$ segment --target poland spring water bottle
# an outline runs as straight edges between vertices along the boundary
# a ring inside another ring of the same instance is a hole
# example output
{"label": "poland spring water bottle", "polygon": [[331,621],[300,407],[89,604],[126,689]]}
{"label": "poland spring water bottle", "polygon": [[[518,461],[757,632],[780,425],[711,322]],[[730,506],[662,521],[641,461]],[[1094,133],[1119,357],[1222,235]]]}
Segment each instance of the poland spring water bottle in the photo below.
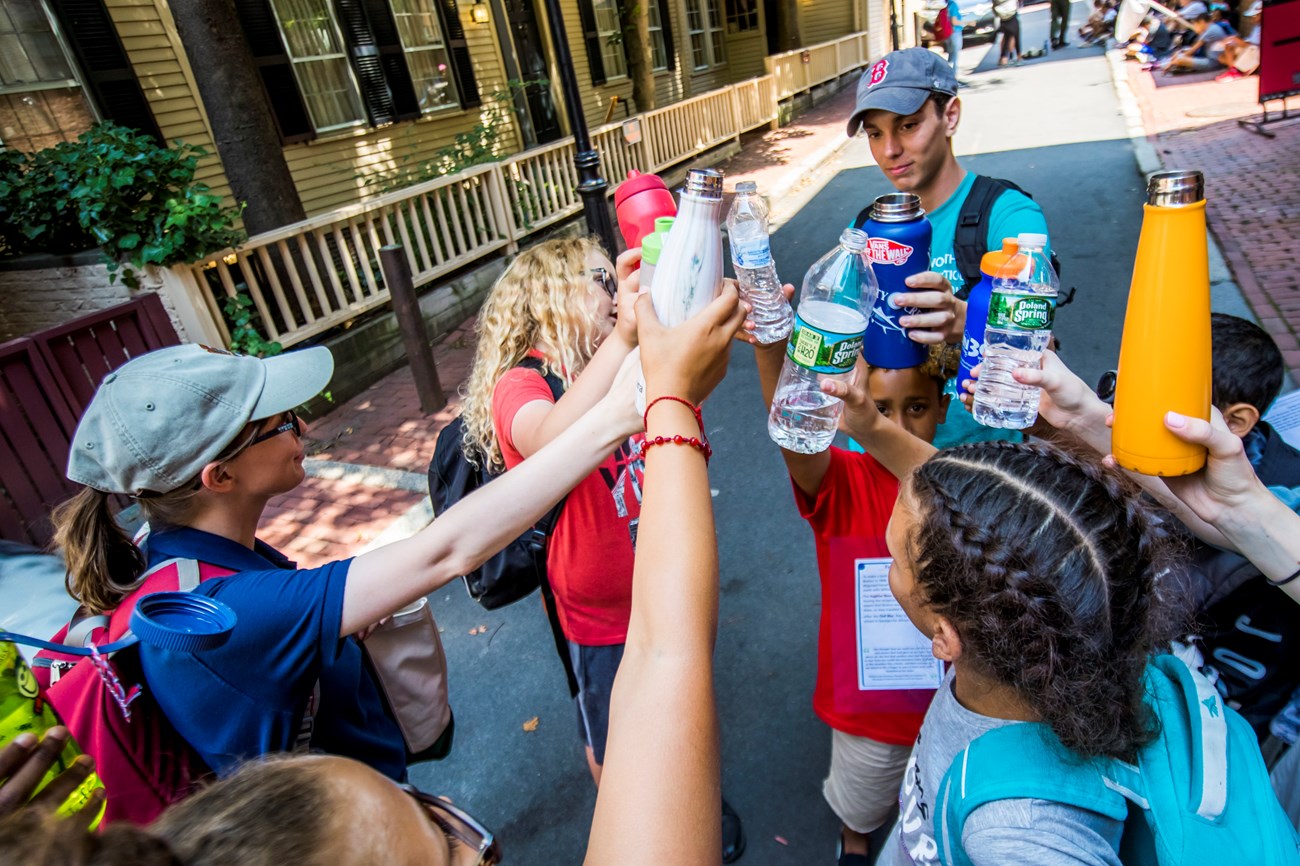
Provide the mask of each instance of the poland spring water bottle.
{"label": "poland spring water bottle", "polygon": [[[711,169],[690,169],[680,198],[678,214],[663,240],[650,291],[656,315],[665,326],[672,327],[684,322],[714,300],[722,289],[723,271],[722,246],[720,227],[723,177],[721,172]],[[640,411],[645,411],[645,383],[642,377],[637,384],[637,404]]]}
{"label": "poland spring water bottle", "polygon": [[736,184],[736,195],[726,220],[732,257],[741,296],[753,308],[749,318],[755,323],[754,336],[760,344],[769,345],[789,336],[793,321],[793,310],[783,294],[771,254],[767,204],[757,193],[755,181],[743,181]]}
{"label": "poland spring water bottle", "polygon": [[914,307],[899,307],[894,302],[895,296],[913,291],[906,285],[906,278],[930,270],[931,226],[921,206],[919,196],[909,193],[890,193],[876,198],[863,229],[869,236],[866,254],[880,287],[880,294],[871,312],[864,355],[870,366],[891,369],[902,369],[920,366],[929,358],[929,346],[911,340],[899,321],[902,316],[919,314],[921,310]]}
{"label": "poland spring water bottle", "polygon": [[843,231],[839,245],[809,268],[803,283],[793,329],[771,409],[768,426],[771,439],[787,451],[811,454],[826,450],[833,440],[843,408],[843,400],[823,393],[818,385],[824,377],[851,380],[879,287],[864,253],[868,235],[852,228]]}
{"label": "poland spring water bottle", "polygon": [[987,320],[984,359],[975,394],[973,415],[976,421],[991,428],[1024,429],[1033,424],[1037,417],[1040,397],[1040,389],[1015,382],[1012,370],[1022,367],[1039,368],[1042,354],[1050,342],[1059,282],[1045,250],[1047,239],[1045,235],[1024,233],[1018,236],[1020,255],[1011,260],[1025,262],[1019,270],[1009,269],[994,279]]}

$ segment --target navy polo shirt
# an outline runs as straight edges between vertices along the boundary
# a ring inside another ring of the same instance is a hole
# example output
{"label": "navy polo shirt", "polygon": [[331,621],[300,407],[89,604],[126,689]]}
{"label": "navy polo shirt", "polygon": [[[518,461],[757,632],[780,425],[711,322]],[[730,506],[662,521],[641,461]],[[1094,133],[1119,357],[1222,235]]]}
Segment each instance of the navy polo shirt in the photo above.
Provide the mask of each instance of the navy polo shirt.
{"label": "navy polo shirt", "polygon": [[356,640],[339,637],[345,585],[351,560],[339,560],[315,569],[296,569],[294,563],[260,540],[253,551],[225,537],[190,528],[166,528],[153,532],[144,543],[150,567],[171,558],[191,558],[238,572],[203,582],[196,591],[225,603],[237,614],[237,625],[225,646],[199,653],[170,652],[141,645],[141,661],[147,686],[179,734],[193,746],[214,771],[225,776],[243,759],[294,749],[305,705],[319,679],[321,691],[311,743],[311,750],[353,758],[398,781],[405,777],[405,745],[396,722],[390,717]]}

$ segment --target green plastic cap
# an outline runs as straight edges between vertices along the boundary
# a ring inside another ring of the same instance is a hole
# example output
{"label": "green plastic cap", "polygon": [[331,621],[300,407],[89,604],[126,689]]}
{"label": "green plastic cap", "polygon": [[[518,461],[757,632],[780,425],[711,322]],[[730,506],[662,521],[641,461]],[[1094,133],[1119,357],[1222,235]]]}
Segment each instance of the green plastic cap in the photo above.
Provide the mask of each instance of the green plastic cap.
{"label": "green plastic cap", "polygon": [[657,265],[663,246],[664,239],[675,221],[675,217],[660,217],[655,220],[655,231],[644,238],[642,242],[642,260],[643,264]]}

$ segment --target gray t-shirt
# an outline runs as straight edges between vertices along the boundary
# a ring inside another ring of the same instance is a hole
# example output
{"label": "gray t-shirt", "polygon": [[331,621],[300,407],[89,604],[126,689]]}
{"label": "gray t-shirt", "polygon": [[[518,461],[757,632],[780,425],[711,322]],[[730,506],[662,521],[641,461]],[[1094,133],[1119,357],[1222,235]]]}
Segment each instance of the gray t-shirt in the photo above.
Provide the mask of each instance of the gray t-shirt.
{"label": "gray t-shirt", "polygon": [[[992,802],[973,811],[962,829],[963,848],[974,866],[1001,866],[1018,862],[1038,866],[1077,866],[1081,864],[1119,866],[1117,851],[1123,823],[1093,812],[1048,801],[1033,799],[1013,799]],[[953,675],[950,671],[928,710],[906,771],[900,795],[900,817],[878,862],[895,866],[916,866],[939,863],[933,828],[935,795],[952,759],[983,732],[1018,722],[992,718],[969,711],[958,702],[953,691]]]}

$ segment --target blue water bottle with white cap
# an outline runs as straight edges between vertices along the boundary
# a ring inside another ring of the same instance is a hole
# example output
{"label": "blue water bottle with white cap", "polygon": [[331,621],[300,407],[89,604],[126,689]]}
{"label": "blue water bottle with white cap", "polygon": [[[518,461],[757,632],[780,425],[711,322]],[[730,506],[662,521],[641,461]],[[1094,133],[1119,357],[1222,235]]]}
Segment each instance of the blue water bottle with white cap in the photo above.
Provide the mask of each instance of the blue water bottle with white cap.
{"label": "blue water bottle with white cap", "polygon": [[930,270],[930,249],[932,230],[921,206],[919,197],[911,193],[890,193],[877,198],[863,227],[868,236],[866,254],[880,288],[867,331],[864,352],[867,363],[873,367],[900,369],[920,366],[926,362],[929,352],[927,345],[912,341],[898,319],[922,312],[918,308],[897,306],[895,296],[913,291],[905,282],[909,276]]}

